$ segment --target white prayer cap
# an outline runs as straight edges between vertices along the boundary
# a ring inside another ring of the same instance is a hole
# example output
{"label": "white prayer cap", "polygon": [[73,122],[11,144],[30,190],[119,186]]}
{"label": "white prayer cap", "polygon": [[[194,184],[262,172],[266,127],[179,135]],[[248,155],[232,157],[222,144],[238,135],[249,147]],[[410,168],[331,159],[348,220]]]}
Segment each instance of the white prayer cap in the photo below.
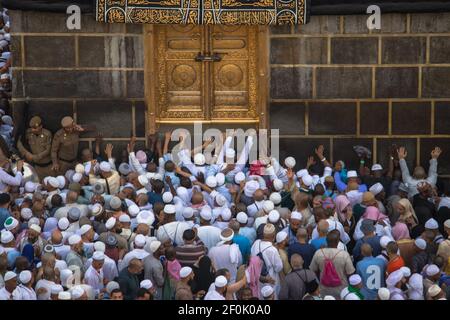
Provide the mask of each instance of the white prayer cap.
{"label": "white prayer cap", "polygon": [[105,226],[108,230],[112,229],[116,224],[116,218],[112,217],[111,217],[106,221]]}
{"label": "white prayer cap", "polygon": [[243,212],[239,212],[236,217],[237,221],[242,224],[246,224],[248,222],[248,218],[247,214]]}
{"label": "white prayer cap", "polygon": [[210,208],[205,206],[201,209],[200,214],[201,219],[208,221],[210,221],[212,218],[212,213]]}
{"label": "white prayer cap", "polygon": [[334,298],[334,297],[330,295],[325,295],[327,296],[324,296],[323,300],[336,300],[336,298]]}
{"label": "white prayer cap", "polygon": [[65,177],[60,175],[61,176],[57,176],[56,179],[57,179],[59,184],[58,183],[58,188],[60,189],[64,189],[65,183],[66,185],[66,181]]}
{"label": "white prayer cap", "polygon": [[111,282],[108,282],[106,286],[106,290],[108,294],[111,294],[112,291],[116,289],[120,289],[120,286],[118,282],[114,281],[109,281]]}
{"label": "white prayer cap", "polygon": [[109,202],[109,204],[110,208],[114,210],[119,210],[121,208],[122,204],[122,202],[120,198],[116,196],[112,196]]}
{"label": "white prayer cap", "polygon": [[192,272],[192,268],[188,267],[185,267],[181,268],[181,269],[179,273],[180,277],[181,278],[185,278],[191,274]]}
{"label": "white prayer cap", "polygon": [[267,213],[268,213],[272,210],[274,209],[274,204],[273,202],[269,200],[265,200],[263,203],[263,210]]}
{"label": "white prayer cap", "polygon": [[271,201],[276,205],[280,204],[282,200],[282,198],[280,194],[281,193],[275,192],[274,192],[270,195],[269,200]]}
{"label": "white prayer cap", "polygon": [[238,184],[246,179],[245,174],[243,172],[240,172],[236,173],[236,174],[234,178],[235,183]]}
{"label": "white prayer cap", "polygon": [[128,207],[128,212],[132,218],[133,217],[134,217],[138,215],[140,211],[139,207],[135,204],[133,204]]}
{"label": "white prayer cap", "polygon": [[290,219],[295,220],[302,220],[303,218],[301,213],[297,211],[293,211],[291,214]]}
{"label": "white prayer cap", "polygon": [[88,231],[92,229],[92,226],[88,224],[84,224],[79,230],[78,234],[81,236],[87,233]]}
{"label": "white prayer cap", "polygon": [[217,173],[215,177],[217,181],[217,185],[220,186],[222,186],[225,182],[225,175],[223,173],[219,172],[220,173]]}
{"label": "white prayer cap", "polygon": [[294,168],[296,164],[296,160],[293,157],[289,156],[291,157],[287,157],[284,162],[286,166],[286,167],[290,168]]}
{"label": "white prayer cap", "polygon": [[130,216],[126,214],[122,214],[121,216],[120,214],[119,221],[119,222],[124,223],[130,223],[131,221],[131,220]]}
{"label": "white prayer cap", "polygon": [[150,244],[150,249],[152,253],[154,253],[160,248],[161,244],[161,242],[157,240],[156,241],[152,241]]}
{"label": "white prayer cap", "polygon": [[299,178],[303,178],[304,176],[309,174],[307,169],[302,169],[298,171],[297,170],[296,176]]}
{"label": "white prayer cap", "polygon": [[81,214],[81,210],[77,207],[71,207],[68,211],[68,217],[73,220],[78,220],[80,218]]}
{"label": "white prayer cap", "polygon": [[200,153],[198,153],[194,155],[194,164],[200,166],[204,165],[206,160],[204,155]]}
{"label": "white prayer cap", "polygon": [[59,219],[58,224],[58,228],[62,231],[64,231],[69,227],[70,223],[66,217],[63,217]]}
{"label": "white prayer cap", "polygon": [[273,186],[276,191],[280,191],[282,190],[284,185],[282,181],[283,180],[278,179],[274,179],[273,182]]}
{"label": "white prayer cap", "polygon": [[151,211],[145,210],[143,210],[137,215],[136,220],[138,224],[145,224],[149,226],[150,226],[154,223],[155,219],[154,215]]}
{"label": "white prayer cap", "polygon": [[63,291],[58,293],[58,300],[71,300],[71,295],[69,291]]}
{"label": "white prayer cap", "polygon": [[85,173],[85,169],[83,165],[81,164],[77,164],[75,167],[75,172],[78,173],[83,174]]}
{"label": "white prayer cap", "polygon": [[330,176],[331,176],[333,168],[332,170],[332,168],[327,166],[327,167],[324,168],[324,175],[325,177]]}
{"label": "white prayer cap", "polygon": [[399,269],[403,272],[403,276],[406,278],[410,277],[411,276],[411,272],[410,268],[409,268],[405,266],[404,266]]}
{"label": "white prayer cap", "polygon": [[350,285],[354,286],[360,284],[362,281],[361,277],[357,274],[354,274],[349,277],[349,281]]}
{"label": "white prayer cap", "polygon": [[93,260],[99,261],[103,261],[105,258],[105,254],[101,251],[95,251],[92,256]]}
{"label": "white prayer cap", "polygon": [[138,179],[139,183],[143,186],[146,186],[149,182],[148,177],[147,179],[146,175],[140,175],[139,177],[138,175]]}
{"label": "white prayer cap", "polygon": [[53,295],[56,295],[65,290],[63,288],[62,286],[58,284],[53,284],[55,285],[51,285],[50,293]]}
{"label": "white prayer cap", "polygon": [[58,179],[54,177],[50,177],[48,180],[48,184],[54,188],[58,188],[59,187],[59,183]]}
{"label": "white prayer cap", "polygon": [[4,276],[4,281],[8,281],[13,279],[17,277],[17,274],[15,272],[11,271],[7,271]]}
{"label": "white prayer cap", "polygon": [[217,180],[215,176],[209,176],[207,177],[205,182],[207,186],[211,188],[215,188],[217,185]]}
{"label": "white prayer cap", "polygon": [[401,281],[401,280],[404,276],[403,271],[400,269],[397,270],[389,274],[388,278],[386,280],[386,284],[388,288],[390,287],[394,287],[397,283]]}
{"label": "white prayer cap", "polygon": [[13,217],[9,217],[5,220],[4,225],[5,229],[8,231],[12,230],[13,229],[19,225],[19,221]]}
{"label": "white prayer cap", "polygon": [[263,230],[263,234],[266,235],[270,235],[275,233],[276,231],[275,227],[274,225],[270,223],[266,223],[264,226]]}
{"label": "white prayer cap", "polygon": [[14,240],[14,234],[13,236],[12,232],[3,230],[1,233],[1,243],[3,244],[7,244]]}
{"label": "white prayer cap", "polygon": [[102,161],[99,166],[101,171],[106,172],[111,172],[111,168],[112,170],[110,163],[105,161]]}
{"label": "white prayer cap", "polygon": [[106,247],[105,243],[104,243],[101,241],[96,241],[94,244],[94,250],[97,251],[105,252]]}
{"label": "white prayer cap", "polygon": [[380,299],[381,300],[389,300],[390,298],[390,293],[389,289],[382,287],[378,289],[378,296]]}
{"label": "white prayer cap", "polygon": [[373,185],[369,188],[369,191],[375,196],[382,192],[383,190],[384,189],[382,184],[381,183],[377,183]]}
{"label": "white prayer cap", "polygon": [[147,279],[140,281],[140,288],[143,288],[147,290],[151,289],[153,286],[152,282],[150,281],[152,280]]}
{"label": "white prayer cap", "polygon": [[61,283],[64,287],[68,287],[69,283],[70,285],[69,281],[73,276],[73,272],[69,269],[62,269],[64,270],[60,270],[60,277]]}
{"label": "white prayer cap", "polygon": [[269,222],[274,223],[278,222],[280,218],[280,215],[278,211],[276,210],[271,210],[269,213],[268,218]]}
{"label": "white prayer cap", "polygon": [[162,181],[163,180],[163,176],[160,174],[158,173],[154,175],[153,178],[155,180],[161,180]]}
{"label": "white prayer cap", "polygon": [[388,243],[393,241],[393,239],[392,239],[388,236],[382,236],[380,239],[380,245],[382,248],[386,248],[386,247]]}
{"label": "white prayer cap", "polygon": [[409,279],[409,282],[408,282],[411,288],[418,290],[423,290],[423,277],[421,274],[415,273],[414,274],[413,273]]}
{"label": "white prayer cap", "polygon": [[216,288],[221,288],[227,285],[227,279],[223,276],[220,276],[216,277],[214,284]]}
{"label": "white prayer cap", "polygon": [[276,242],[277,244],[283,242],[288,236],[288,235],[285,231],[281,231],[277,233],[276,238]]}
{"label": "white prayer cap", "polygon": [[134,244],[138,247],[142,247],[141,248],[145,246],[146,242],[146,239],[144,235],[140,234],[136,235],[136,236],[134,240]]}
{"label": "white prayer cap", "polygon": [[82,241],[81,237],[79,235],[75,234],[71,235],[68,239],[68,241],[69,245],[73,245],[77,244]]}
{"label": "white prayer cap", "polygon": [[67,263],[63,260],[56,260],[54,269],[58,269],[59,271],[64,270],[68,268]]}
{"label": "white prayer cap", "polygon": [[232,214],[230,209],[228,208],[223,208],[220,213],[220,215],[224,221],[229,221],[231,218]]}
{"label": "white prayer cap", "polygon": [[25,220],[29,220],[33,215],[32,210],[29,208],[22,208],[21,211],[21,217]]}
{"label": "white prayer cap", "polygon": [[102,205],[98,203],[94,203],[96,204],[92,205],[90,209],[91,209],[91,215],[95,217],[96,216],[97,216],[102,213],[103,209]]}
{"label": "white prayer cap", "polygon": [[39,225],[35,224],[31,225],[29,228],[29,229],[33,230],[40,234],[41,232],[41,227]]}
{"label": "white prayer cap", "polygon": [[301,177],[303,184],[307,186],[308,187],[310,187],[313,183],[313,178],[312,176],[308,174],[309,175],[303,175],[305,176]]}
{"label": "white prayer cap", "polygon": [[170,204],[166,204],[164,207],[164,213],[167,214],[174,214],[176,211],[176,209],[174,205]]}
{"label": "white prayer cap", "polygon": [[25,270],[19,273],[19,279],[22,284],[27,284],[31,281],[32,275],[30,271],[29,270]]}
{"label": "white prayer cap", "polygon": [[425,224],[425,229],[427,229],[434,230],[439,228],[438,223],[435,219],[431,218],[432,219],[427,220]]}
{"label": "white prayer cap", "polygon": [[71,289],[72,298],[74,299],[78,299],[81,298],[81,297],[84,293],[85,292],[83,288],[79,285],[75,286]]}
{"label": "white prayer cap", "polygon": [[235,150],[230,148],[227,148],[225,152],[225,156],[228,158],[234,158],[235,156]]}
{"label": "white prayer cap", "polygon": [[379,164],[374,164],[371,168],[372,171],[376,171],[383,170],[382,166]]}
{"label": "white prayer cap", "polygon": [[347,172],[347,178],[357,178],[357,172],[353,170],[351,170]]}
{"label": "white prayer cap", "polygon": [[[7,115],[5,115],[1,117],[2,122],[8,125],[13,126],[13,124],[14,124],[12,119],[11,116]],[[1,75],[1,79],[9,79],[10,77],[8,73],[5,73]]]}
{"label": "white prayer cap", "polygon": [[222,207],[225,206],[225,205],[227,201],[225,197],[225,195],[224,197],[221,193],[217,194],[215,198],[215,202],[216,202],[218,206]]}
{"label": "white prayer cap", "polygon": [[31,193],[35,192],[38,185],[38,184],[31,181],[27,181],[24,186],[24,188],[25,192],[30,193]]}
{"label": "white prayer cap", "polygon": [[345,296],[345,300],[362,300],[354,293],[350,293]]}
{"label": "white prayer cap", "polygon": [[258,182],[254,180],[250,180],[245,183],[244,190],[244,194],[248,197],[252,197],[256,190],[259,189],[260,186]]}
{"label": "white prayer cap", "polygon": [[[220,240],[225,242],[230,241],[233,239],[234,235],[234,231],[232,231],[232,230],[228,228],[223,230],[222,229],[222,233],[220,235]],[[222,234],[224,231],[224,230],[231,230],[231,233],[230,235],[226,237],[222,235]]]}
{"label": "white prayer cap", "polygon": [[75,173],[72,177],[72,182],[77,183],[79,183],[80,182],[82,178],[82,174],[80,173]]}
{"label": "white prayer cap", "polygon": [[430,277],[438,274],[439,272],[440,274],[440,270],[438,266],[434,264],[430,264],[432,265],[428,265],[426,269],[426,275]]}
{"label": "white prayer cap", "polygon": [[269,285],[266,285],[261,288],[261,295],[265,298],[267,298],[271,296],[274,292],[273,288]]}
{"label": "white prayer cap", "polygon": [[431,286],[428,290],[428,295],[433,298],[440,294],[440,293],[442,289],[437,285],[435,284]]}
{"label": "white prayer cap", "polygon": [[173,196],[171,192],[164,192],[162,196],[163,202],[166,204],[168,204],[172,202],[173,198]]}
{"label": "white prayer cap", "polygon": [[194,214],[194,210],[190,207],[185,207],[184,209],[183,207],[182,215],[184,219],[188,219],[192,218]]}
{"label": "white prayer cap", "polygon": [[30,220],[29,219],[27,224],[29,229],[32,225],[39,225],[40,223],[40,222],[39,218],[35,217],[32,217]]}
{"label": "white prayer cap", "polygon": [[419,249],[424,250],[426,249],[427,245],[425,240],[421,238],[417,238],[415,241],[415,244]]}

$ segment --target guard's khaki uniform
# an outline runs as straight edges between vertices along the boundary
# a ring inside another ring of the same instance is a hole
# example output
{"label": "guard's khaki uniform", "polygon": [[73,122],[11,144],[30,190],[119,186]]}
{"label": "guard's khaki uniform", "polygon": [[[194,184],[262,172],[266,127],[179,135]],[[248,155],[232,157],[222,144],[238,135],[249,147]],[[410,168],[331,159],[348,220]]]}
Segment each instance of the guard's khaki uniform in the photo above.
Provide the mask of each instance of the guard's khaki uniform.
{"label": "guard's khaki uniform", "polygon": [[23,142],[19,139],[17,146],[20,153],[24,158],[26,154],[30,154],[32,157],[31,164],[35,169],[38,175],[40,180],[47,176],[53,175],[54,173],[51,169],[52,165],[51,156],[50,156],[52,141],[52,133],[46,129],[42,129],[41,133],[37,135],[32,133],[31,129],[27,129],[25,134],[25,138],[29,146],[30,150],[27,150],[22,143]]}
{"label": "guard's khaki uniform", "polygon": [[67,170],[74,168],[77,162],[78,151],[79,141],[79,132],[75,131],[71,133],[66,133],[64,129],[60,129],[55,133],[52,144],[51,151],[51,158],[54,163],[58,163],[60,168],[57,174],[64,175]]}

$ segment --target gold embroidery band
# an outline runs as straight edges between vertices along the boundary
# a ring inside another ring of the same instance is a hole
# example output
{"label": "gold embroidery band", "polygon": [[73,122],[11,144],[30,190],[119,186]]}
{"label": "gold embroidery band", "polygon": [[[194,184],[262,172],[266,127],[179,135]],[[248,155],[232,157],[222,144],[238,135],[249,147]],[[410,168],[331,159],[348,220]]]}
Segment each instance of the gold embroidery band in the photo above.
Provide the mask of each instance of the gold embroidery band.
{"label": "gold embroidery band", "polygon": [[307,20],[307,14],[306,5],[309,0],[166,0],[162,1],[144,0],[96,0],[96,20],[100,22],[115,23],[173,24],[212,24],[235,25],[241,24],[248,25],[272,25],[295,24],[305,24]]}

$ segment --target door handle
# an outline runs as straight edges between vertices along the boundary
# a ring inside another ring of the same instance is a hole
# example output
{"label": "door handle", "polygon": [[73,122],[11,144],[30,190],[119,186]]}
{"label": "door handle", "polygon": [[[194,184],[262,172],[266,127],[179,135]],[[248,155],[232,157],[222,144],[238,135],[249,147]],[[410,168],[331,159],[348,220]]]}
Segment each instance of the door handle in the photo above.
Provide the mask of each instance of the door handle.
{"label": "door handle", "polygon": [[222,60],[222,58],[218,53],[214,53],[214,51],[212,54],[208,53],[206,55],[199,52],[195,58],[195,61],[198,62],[218,62]]}

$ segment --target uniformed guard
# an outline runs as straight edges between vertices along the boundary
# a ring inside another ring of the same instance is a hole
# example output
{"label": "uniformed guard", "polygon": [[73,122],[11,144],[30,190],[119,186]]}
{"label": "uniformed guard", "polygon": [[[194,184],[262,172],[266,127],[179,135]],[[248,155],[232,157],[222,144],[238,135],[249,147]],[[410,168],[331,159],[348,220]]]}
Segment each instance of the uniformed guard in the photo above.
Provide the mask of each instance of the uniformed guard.
{"label": "uniformed guard", "polygon": [[75,167],[77,160],[79,141],[79,134],[85,130],[80,126],[75,124],[73,118],[69,116],[65,116],[61,122],[62,128],[55,133],[52,144],[51,151],[51,157],[53,164],[52,168],[55,173],[63,175],[68,170]]}
{"label": "uniformed guard", "polygon": [[54,174],[51,169],[52,165],[51,157],[52,133],[48,130],[43,128],[42,121],[38,115],[31,118],[29,124],[30,128],[27,129],[25,135],[25,140],[28,145],[29,149],[25,147],[20,139],[18,140],[17,147],[21,155],[35,168],[40,180],[47,176]]}

